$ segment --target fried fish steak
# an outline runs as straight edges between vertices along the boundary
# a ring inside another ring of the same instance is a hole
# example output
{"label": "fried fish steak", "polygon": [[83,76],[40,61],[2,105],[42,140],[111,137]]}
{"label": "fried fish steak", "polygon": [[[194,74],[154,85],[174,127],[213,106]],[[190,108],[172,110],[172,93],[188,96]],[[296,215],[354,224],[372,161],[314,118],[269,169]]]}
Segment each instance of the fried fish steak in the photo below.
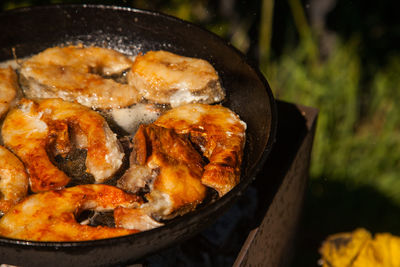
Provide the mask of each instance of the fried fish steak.
{"label": "fried fish steak", "polygon": [[130,157],[130,167],[124,175],[118,182],[119,187],[132,192],[137,192],[144,189],[149,191],[145,196],[148,202],[141,208],[156,218],[168,219],[195,209],[198,204],[202,202],[206,195],[206,188],[201,182],[204,163],[201,156],[191,144],[189,140],[183,136],[176,134],[172,129],[168,129],[151,124],[149,125],[141,125],[133,139],[133,150]]}
{"label": "fried fish steak", "polygon": [[229,192],[235,186],[239,183],[240,179],[241,166],[243,151],[245,143],[245,135],[246,125],[239,117],[239,116],[229,109],[220,105],[211,105],[195,103],[196,104],[187,104],[167,111],[154,122],[156,125],[172,129],[180,134],[188,134],[192,143],[194,143],[210,162],[205,166],[205,170],[201,179],[203,184],[214,189],[222,196]]}

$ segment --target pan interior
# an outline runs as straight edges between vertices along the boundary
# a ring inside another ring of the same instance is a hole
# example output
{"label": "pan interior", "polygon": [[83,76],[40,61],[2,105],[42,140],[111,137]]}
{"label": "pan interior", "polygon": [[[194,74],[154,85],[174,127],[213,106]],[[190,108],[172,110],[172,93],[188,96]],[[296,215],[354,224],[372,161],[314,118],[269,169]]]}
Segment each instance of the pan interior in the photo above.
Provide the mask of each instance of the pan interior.
{"label": "pan interior", "polygon": [[[151,50],[165,50],[186,56],[202,58],[209,61],[215,68],[220,76],[221,82],[227,93],[227,97],[223,104],[236,112],[247,125],[246,136],[247,140],[245,149],[241,183],[231,192],[211,205],[177,219],[165,227],[138,234],[138,241],[143,236],[157,235],[157,240],[174,232],[180,233],[179,224],[185,223],[191,225],[187,229],[193,233],[202,228],[201,219],[207,217],[206,224],[213,218],[217,218],[221,210],[237,197],[253,179],[256,171],[264,161],[271,148],[275,131],[276,117],[273,98],[267,83],[260,73],[250,65],[244,56],[220,38],[192,24],[167,16],[157,13],[133,9],[99,6],[54,6],[35,8],[27,8],[4,13],[0,15],[0,24],[8,26],[0,28],[0,61],[11,59],[15,56],[20,59],[39,52],[49,47],[59,45],[72,44],[95,45],[114,49],[129,55],[134,55]],[[44,246],[58,246],[65,247],[82,245],[82,243],[48,243]],[[43,243],[17,241],[13,244],[31,244],[44,247]],[[88,242],[92,244],[103,244],[104,240]]]}

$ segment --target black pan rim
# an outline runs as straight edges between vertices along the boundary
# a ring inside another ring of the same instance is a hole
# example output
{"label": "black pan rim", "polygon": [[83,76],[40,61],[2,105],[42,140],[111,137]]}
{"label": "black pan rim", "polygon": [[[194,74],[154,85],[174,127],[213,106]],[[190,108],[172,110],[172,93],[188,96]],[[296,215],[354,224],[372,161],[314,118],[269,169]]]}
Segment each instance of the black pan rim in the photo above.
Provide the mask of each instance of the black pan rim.
{"label": "black pan rim", "polygon": [[0,16],[16,13],[21,13],[33,10],[41,10],[59,8],[77,8],[84,9],[86,8],[103,10],[105,9],[136,13],[140,13],[160,17],[177,22],[192,27],[205,32],[211,37],[221,42],[230,49],[234,51],[257,75],[262,82],[267,93],[271,111],[270,124],[268,138],[264,151],[255,166],[245,178],[229,192],[219,199],[203,208],[198,209],[185,215],[174,219],[164,226],[150,230],[129,235],[111,238],[86,241],[60,242],[38,241],[30,241],[0,237],[0,243],[15,246],[21,246],[33,248],[52,248],[55,250],[63,248],[76,248],[83,247],[104,246],[125,241],[127,241],[132,238],[141,238],[152,233],[156,233],[162,229],[175,226],[183,221],[187,221],[188,217],[199,217],[199,219],[206,218],[209,214],[213,212],[213,209],[207,209],[207,207],[219,205],[231,198],[235,198],[239,197],[242,191],[246,189],[251,182],[256,178],[257,173],[261,170],[269,155],[275,142],[276,136],[278,118],[275,100],[273,94],[267,81],[257,66],[251,61],[241,52],[227,41],[215,34],[195,24],[160,12],[134,8],[111,5],[87,4],[57,4],[53,5],[49,5],[25,7],[5,11],[0,13]]}

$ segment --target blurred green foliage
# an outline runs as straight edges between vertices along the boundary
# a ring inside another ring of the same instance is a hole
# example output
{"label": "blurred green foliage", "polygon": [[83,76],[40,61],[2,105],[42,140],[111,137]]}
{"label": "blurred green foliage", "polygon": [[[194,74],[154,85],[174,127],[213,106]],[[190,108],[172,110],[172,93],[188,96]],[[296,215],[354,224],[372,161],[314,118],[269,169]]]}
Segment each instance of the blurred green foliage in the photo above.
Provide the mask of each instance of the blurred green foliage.
{"label": "blurred green foliage", "polygon": [[320,112],[312,162],[311,177],[315,179],[340,179],[348,183],[353,183],[361,185],[369,185],[380,190],[400,205],[400,176],[398,172],[400,165],[400,101],[399,85],[400,79],[400,54],[391,55],[388,62],[381,68],[370,74],[368,88],[365,88],[364,76],[366,71],[362,62],[359,49],[361,40],[355,36],[346,42],[338,38],[334,43],[331,52],[326,58],[322,59],[318,49],[318,45],[308,46],[309,38],[304,37],[296,47],[288,47],[278,60],[273,60],[264,65],[263,69],[275,93],[278,98],[319,108]]}

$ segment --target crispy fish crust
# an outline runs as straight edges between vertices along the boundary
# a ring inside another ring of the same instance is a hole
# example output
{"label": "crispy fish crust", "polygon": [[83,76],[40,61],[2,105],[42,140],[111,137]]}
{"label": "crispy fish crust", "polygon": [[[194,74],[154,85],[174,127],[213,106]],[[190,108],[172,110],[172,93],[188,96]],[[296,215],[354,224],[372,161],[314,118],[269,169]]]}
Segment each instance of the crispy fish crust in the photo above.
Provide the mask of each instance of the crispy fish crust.
{"label": "crispy fish crust", "polygon": [[[50,143],[55,142],[55,150],[61,154],[68,151],[69,142],[74,142],[76,147],[87,149],[86,166],[88,172],[92,174],[97,182],[102,182],[108,179],[118,170],[122,163],[123,153],[114,133],[110,129],[102,116],[86,107],[76,103],[71,103],[58,99],[48,99],[36,102],[24,98],[15,109],[11,110],[5,119],[2,128],[2,137],[5,145],[13,151],[24,163],[30,175],[30,184],[32,192],[39,192],[54,189],[59,189],[68,184],[70,178],[53,164],[48,153],[48,147]],[[69,139],[68,133],[70,127],[75,136]]]}
{"label": "crispy fish crust", "polygon": [[131,166],[125,174],[118,182],[118,186],[124,189],[135,192],[147,185],[151,191],[146,196],[149,202],[142,207],[147,213],[158,218],[166,219],[193,210],[204,198],[206,194],[206,187],[202,184],[200,179],[203,172],[203,162],[201,156],[193,147],[188,140],[178,135],[172,130],[150,124],[151,125],[141,125],[133,140],[133,151],[131,155]]}
{"label": "crispy fish crust", "polygon": [[157,119],[154,124],[167,128],[173,129],[180,134],[189,134],[192,142],[197,145],[202,152],[204,156],[208,158],[209,162],[205,167],[201,180],[203,184],[218,191],[219,195],[222,196],[231,190],[240,181],[240,170],[245,140],[245,134],[246,124],[233,112],[229,109],[220,105],[192,104],[188,104],[169,110]]}
{"label": "crispy fish crust", "polygon": [[82,225],[76,221],[75,217],[84,210],[93,210],[100,211],[113,210],[118,207],[132,207],[137,206],[140,200],[137,196],[126,193],[116,187],[105,185],[81,185],[57,191],[49,191],[31,195],[15,206],[5,215],[0,220],[0,235],[6,237],[26,240],[41,241],[77,241],[101,239],[137,233],[139,230],[96,226]]}
{"label": "crispy fish crust", "polygon": [[14,70],[10,67],[8,68],[0,68],[0,119],[5,115],[14,101],[16,99],[19,88],[17,81],[17,76]]}
{"label": "crispy fish crust", "polygon": [[14,205],[26,196],[28,191],[28,176],[26,172],[25,168],[23,164],[16,156],[3,146],[0,146],[0,214],[5,213]]}
{"label": "crispy fish crust", "polygon": [[134,87],[114,81],[115,80],[103,78],[103,76],[122,75],[123,72],[131,67],[132,61],[124,55],[114,50],[98,47],[68,46],[66,47],[57,47],[49,48],[25,61],[22,65],[20,72],[21,76],[21,82],[25,95],[29,98],[35,99],[42,98],[61,98],[68,101],[74,101],[86,106],[94,108],[104,109],[124,107],[138,102],[141,98]]}
{"label": "crispy fish crust", "polygon": [[154,103],[169,104],[174,107],[187,103],[197,102],[209,104],[222,101],[225,97],[225,93],[220,84],[218,74],[210,63],[202,59],[186,57],[165,51],[150,51],[143,55],[138,55],[135,60],[130,72],[128,72],[128,82],[137,89],[144,98]]}

